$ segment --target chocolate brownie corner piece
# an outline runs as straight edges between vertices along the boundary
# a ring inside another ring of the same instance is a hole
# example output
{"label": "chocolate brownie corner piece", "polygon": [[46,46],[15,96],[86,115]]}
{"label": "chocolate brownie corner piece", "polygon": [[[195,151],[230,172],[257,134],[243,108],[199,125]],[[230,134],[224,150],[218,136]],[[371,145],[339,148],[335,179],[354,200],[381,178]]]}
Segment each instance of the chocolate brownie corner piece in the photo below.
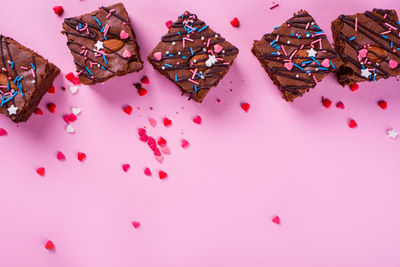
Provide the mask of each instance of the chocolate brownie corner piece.
{"label": "chocolate brownie corner piece", "polygon": [[44,58],[33,51],[27,48],[11,38],[0,35],[0,98],[1,96],[0,112],[8,117],[13,121],[17,123],[26,121],[36,109],[43,96],[51,86],[54,80],[60,71],[56,66],[50,63]]}
{"label": "chocolate brownie corner piece", "polygon": [[238,54],[238,49],[209,27],[194,14],[186,11],[172,24],[167,34],[161,37],[161,41],[153,50],[148,57],[148,60],[156,70],[176,84],[180,89],[182,93],[188,95],[189,98],[201,103],[210,89],[218,84],[228,71]]}
{"label": "chocolate brownie corner piece", "polygon": [[130,24],[127,12],[121,2],[108,7],[101,7],[92,13],[65,19],[63,25],[64,30],[63,32],[67,37],[67,44],[73,56],[74,60],[81,83],[89,85],[103,82],[115,76],[120,76],[139,71],[143,68],[143,63],[139,54],[139,48],[136,42],[135,34]]}
{"label": "chocolate brownie corner piece", "polygon": [[344,15],[339,16],[331,25],[334,39],[334,45],[336,50],[344,63],[339,69],[338,74],[339,83],[344,86],[350,84],[366,81],[376,81],[382,78],[387,78],[400,74],[400,25],[396,10],[391,10],[376,9],[375,10],[348,16]]}
{"label": "chocolate brownie corner piece", "polygon": [[275,29],[272,33],[266,34],[259,41],[255,41],[253,45],[252,51],[268,74],[274,83],[280,89],[282,96],[286,101],[290,102],[316,86],[321,80],[331,72],[335,72],[341,66],[341,61],[337,54],[333,49],[325,34],[315,21],[306,11],[300,10],[296,15]]}

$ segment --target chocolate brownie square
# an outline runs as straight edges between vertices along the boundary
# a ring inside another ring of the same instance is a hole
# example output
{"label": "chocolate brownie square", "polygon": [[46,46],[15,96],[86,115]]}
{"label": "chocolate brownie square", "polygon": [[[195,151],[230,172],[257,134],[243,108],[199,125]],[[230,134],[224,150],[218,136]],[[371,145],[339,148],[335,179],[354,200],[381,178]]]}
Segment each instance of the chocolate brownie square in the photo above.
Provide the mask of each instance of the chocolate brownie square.
{"label": "chocolate brownie square", "polygon": [[324,32],[316,23],[314,19],[305,11],[301,10],[280,26],[275,28],[272,33],[265,34],[261,40],[254,42],[252,51],[268,74],[274,83],[280,90],[284,99],[290,102],[316,86],[319,82],[331,72],[335,72],[341,66],[341,61],[337,54],[333,49]]}
{"label": "chocolate brownie square", "polygon": [[67,44],[73,56],[74,60],[81,83],[89,85],[105,81],[115,76],[120,76],[141,70],[144,67],[139,54],[139,48],[136,42],[135,34],[129,21],[128,14],[121,2],[108,7],[101,7],[94,12],[76,17],[65,19],[63,25],[64,30],[63,32],[67,37]]}
{"label": "chocolate brownie square", "polygon": [[148,57],[148,60],[156,70],[173,82],[180,88],[181,92],[197,102],[202,102],[204,98],[210,89],[218,84],[228,71],[238,53],[238,49],[209,27],[206,23],[199,19],[196,15],[186,11],[173,23],[167,34],[161,37],[161,41],[153,50]]}
{"label": "chocolate brownie square", "polygon": [[6,115],[13,121],[17,123],[26,121],[36,109],[43,96],[51,86],[54,80],[60,71],[56,66],[50,63],[44,58],[33,51],[27,48],[11,38],[0,35],[0,95],[1,99],[0,108],[0,113]]}
{"label": "chocolate brownie square", "polygon": [[342,59],[344,64],[339,68],[338,75],[339,82],[342,86],[365,81],[376,81],[382,78],[387,78],[400,74],[400,25],[396,10],[391,10],[375,9],[371,11],[348,16],[344,15],[339,16],[331,25],[334,39],[334,45],[337,52]]}

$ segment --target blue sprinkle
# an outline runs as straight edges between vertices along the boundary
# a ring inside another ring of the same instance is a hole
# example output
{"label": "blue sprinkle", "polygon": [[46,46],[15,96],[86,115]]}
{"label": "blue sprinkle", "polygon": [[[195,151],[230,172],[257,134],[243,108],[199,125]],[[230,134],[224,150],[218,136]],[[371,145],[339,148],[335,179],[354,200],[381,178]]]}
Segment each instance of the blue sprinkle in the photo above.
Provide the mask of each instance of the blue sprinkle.
{"label": "blue sprinkle", "polygon": [[315,28],[319,29],[321,28],[315,25],[312,26]]}
{"label": "blue sprinkle", "polygon": [[108,40],[106,36],[103,37],[105,38],[103,39]]}
{"label": "blue sprinkle", "polygon": [[1,103],[0,107],[1,106],[2,107],[4,103],[5,96],[3,95]]}
{"label": "blue sprinkle", "polygon": [[398,48],[396,49],[400,51],[400,48]]}
{"label": "blue sprinkle", "polygon": [[298,35],[297,38],[300,39],[301,37],[301,35]]}
{"label": "blue sprinkle", "polygon": [[172,65],[165,63],[164,65],[171,68],[174,67]]}
{"label": "blue sprinkle", "polygon": [[182,59],[186,59],[186,56],[182,56]]}
{"label": "blue sprinkle", "polygon": [[296,36],[292,33],[289,35],[294,36]]}
{"label": "blue sprinkle", "polygon": [[387,39],[389,38],[385,35],[382,35],[383,38]]}
{"label": "blue sprinkle", "polygon": [[81,29],[82,27],[81,23],[80,25],[79,23],[78,28]]}
{"label": "blue sprinkle", "polygon": [[10,88],[10,82],[8,80],[7,85],[7,89],[9,92]]}
{"label": "blue sprinkle", "polygon": [[104,70],[105,70],[107,69],[103,66],[100,67]]}
{"label": "blue sprinkle", "polygon": [[310,57],[311,59],[319,65],[321,64],[313,57]]}
{"label": "blue sprinkle", "polygon": [[273,46],[276,41],[276,39],[274,40],[269,44],[272,46]]}
{"label": "blue sprinkle", "polygon": [[107,60],[105,55],[102,55],[104,60],[105,64],[107,64]]}
{"label": "blue sprinkle", "polygon": [[18,82],[20,82],[24,77],[25,76],[20,76],[17,81]]}
{"label": "blue sprinkle", "polygon": [[392,49],[393,47],[393,43],[392,41],[390,45],[391,47]]}
{"label": "blue sprinkle", "polygon": [[364,70],[365,68],[363,64],[361,65]]}
{"label": "blue sprinkle", "polygon": [[32,65],[33,70],[36,70],[36,68],[33,63],[30,63],[31,67]]}
{"label": "blue sprinkle", "polygon": [[197,85],[194,85],[194,89],[196,93],[198,89],[197,90]]}
{"label": "blue sprinkle", "polygon": [[182,33],[178,32],[177,31],[178,35],[182,35],[180,34]]}
{"label": "blue sprinkle", "polygon": [[324,34],[324,32],[323,31],[320,31],[316,32],[313,33],[317,34]]}
{"label": "blue sprinkle", "polygon": [[317,67],[320,69],[325,70],[330,70],[328,68],[322,67]]}
{"label": "blue sprinkle", "polygon": [[278,53],[276,52],[271,52],[272,55],[278,55]]}
{"label": "blue sprinkle", "polygon": [[175,82],[179,81],[178,80],[178,76],[176,75],[175,75]]}
{"label": "blue sprinkle", "polygon": [[335,69],[336,69],[332,62],[330,60],[330,64],[334,70]]}
{"label": "blue sprinkle", "polygon": [[298,65],[294,63],[293,62],[293,66],[298,67],[296,68],[300,68],[299,69],[304,71],[304,69]]}
{"label": "blue sprinkle", "polygon": [[206,25],[204,26],[197,31],[200,32],[207,28],[209,26]]}
{"label": "blue sprinkle", "polygon": [[14,83],[18,80],[18,76],[16,76],[15,81],[14,79],[13,84],[16,84]]}
{"label": "blue sprinkle", "polygon": [[350,38],[349,37],[349,41],[353,41],[356,37],[354,36]]}
{"label": "blue sprinkle", "polygon": [[191,56],[192,55],[194,55],[192,47],[190,47]]}
{"label": "blue sprinkle", "polygon": [[90,68],[86,67],[84,68],[92,75],[94,74],[88,69]]}
{"label": "blue sprinkle", "polygon": [[101,26],[101,22],[95,17],[97,16],[93,16],[94,20],[100,25],[98,26]]}
{"label": "blue sprinkle", "polygon": [[277,26],[273,28],[275,30],[279,28],[281,26]]}
{"label": "blue sprinkle", "polygon": [[13,67],[14,69],[14,61],[12,61],[10,65],[12,69]]}
{"label": "blue sprinkle", "polygon": [[101,32],[103,32],[105,27],[104,25],[101,30]]}
{"label": "blue sprinkle", "polygon": [[303,64],[302,65],[308,64],[313,62],[311,61],[305,61],[301,63]]}
{"label": "blue sprinkle", "polygon": [[175,56],[172,54],[167,55],[170,57],[171,57]]}

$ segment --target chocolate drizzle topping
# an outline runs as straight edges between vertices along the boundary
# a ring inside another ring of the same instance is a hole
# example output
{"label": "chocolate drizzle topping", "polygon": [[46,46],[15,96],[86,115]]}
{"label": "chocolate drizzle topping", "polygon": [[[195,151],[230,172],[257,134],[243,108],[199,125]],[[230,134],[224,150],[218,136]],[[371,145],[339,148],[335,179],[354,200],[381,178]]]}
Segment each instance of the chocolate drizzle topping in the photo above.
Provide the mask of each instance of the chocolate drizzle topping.
{"label": "chocolate drizzle topping", "polygon": [[[157,69],[180,87],[183,94],[188,94],[190,99],[196,97],[200,91],[209,89],[217,84],[229,68],[232,63],[234,58],[228,61],[224,60],[228,57],[234,56],[238,53],[238,49],[226,41],[220,34],[216,33],[209,28],[204,21],[199,20],[197,15],[186,12],[180,16],[176,22],[172,23],[169,33],[162,36],[161,42],[157,47],[164,47],[158,51],[154,50],[162,55],[158,59],[152,54],[148,59],[153,65]],[[212,64],[208,63],[210,58],[217,59]],[[188,90],[182,89],[190,87],[194,89]],[[162,49],[171,49],[173,51],[166,51]],[[214,50],[217,46],[221,49]],[[161,44],[168,43],[168,46]],[[189,70],[183,73],[182,70]]]}

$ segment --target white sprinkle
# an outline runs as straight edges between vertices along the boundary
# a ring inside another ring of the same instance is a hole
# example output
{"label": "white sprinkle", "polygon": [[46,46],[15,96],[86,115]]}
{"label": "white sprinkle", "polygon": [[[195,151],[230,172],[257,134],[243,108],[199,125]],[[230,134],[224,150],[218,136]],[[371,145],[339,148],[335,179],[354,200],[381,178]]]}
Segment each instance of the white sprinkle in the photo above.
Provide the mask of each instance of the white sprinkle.
{"label": "white sprinkle", "polygon": [[173,47],[175,44],[176,46],[176,42],[172,42]]}

